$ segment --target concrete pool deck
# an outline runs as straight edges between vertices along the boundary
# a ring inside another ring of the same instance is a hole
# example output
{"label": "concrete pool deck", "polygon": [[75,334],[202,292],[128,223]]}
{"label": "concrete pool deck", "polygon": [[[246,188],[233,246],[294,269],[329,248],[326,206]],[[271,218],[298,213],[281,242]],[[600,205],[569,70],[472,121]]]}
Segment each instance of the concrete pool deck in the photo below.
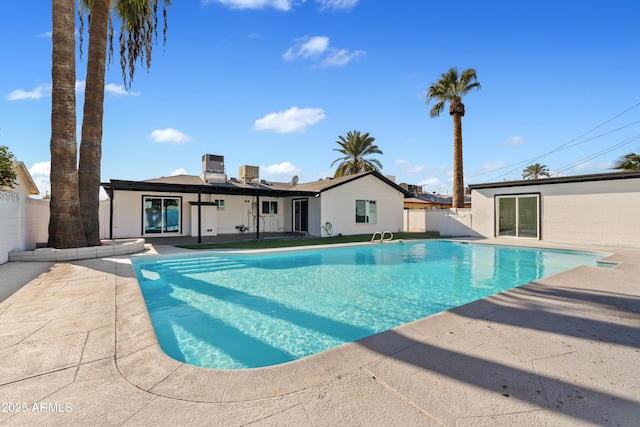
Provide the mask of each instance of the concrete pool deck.
{"label": "concrete pool deck", "polygon": [[[259,426],[388,425],[401,426],[440,425],[450,426],[481,425],[608,425],[637,426],[640,414],[640,248],[573,248],[612,253],[608,259],[619,264],[611,268],[584,266],[301,360],[273,367],[238,371],[220,371],[189,366],[169,358],[160,350],[128,256],[55,263],[11,263],[0,266],[0,289],[18,290],[0,304],[0,425],[192,425]],[[148,254],[184,251],[170,246],[149,246]]]}

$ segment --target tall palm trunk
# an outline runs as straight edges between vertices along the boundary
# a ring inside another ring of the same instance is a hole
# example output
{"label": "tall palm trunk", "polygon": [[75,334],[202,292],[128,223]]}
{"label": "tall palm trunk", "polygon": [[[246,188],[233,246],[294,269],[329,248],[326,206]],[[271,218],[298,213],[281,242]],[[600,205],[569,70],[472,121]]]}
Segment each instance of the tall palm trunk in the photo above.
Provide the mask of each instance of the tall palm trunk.
{"label": "tall palm trunk", "polygon": [[49,247],[64,248],[87,246],[79,213],[76,128],[75,65],[75,0],[52,0],[52,101],[50,150],[51,154],[51,190],[49,236]]}
{"label": "tall palm trunk", "polygon": [[454,151],[453,174],[453,189],[452,208],[464,208],[464,188],[463,165],[463,157],[462,152],[463,148],[462,139],[462,118],[465,112],[464,104],[459,100],[452,100],[450,108],[450,113],[453,117],[454,131]]}
{"label": "tall palm trunk", "polygon": [[93,0],[90,15],[86,85],[80,149],[80,160],[78,168],[79,176],[79,192],[81,215],[84,231],[88,244],[92,246],[100,245],[99,224],[99,193],[101,173],[101,147],[102,137],[105,70],[108,23],[111,0]]}
{"label": "tall palm trunk", "polygon": [[464,180],[463,176],[462,135],[462,123],[461,116],[457,114],[453,115],[454,129],[454,152],[453,175],[453,193],[452,208],[464,208]]}

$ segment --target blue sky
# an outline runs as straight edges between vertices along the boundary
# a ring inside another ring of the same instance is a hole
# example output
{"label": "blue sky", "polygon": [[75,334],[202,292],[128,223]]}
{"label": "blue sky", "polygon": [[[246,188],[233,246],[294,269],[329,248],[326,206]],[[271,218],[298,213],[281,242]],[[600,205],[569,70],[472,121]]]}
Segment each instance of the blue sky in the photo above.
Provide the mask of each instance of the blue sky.
{"label": "blue sky", "polygon": [[[640,24],[640,3],[636,0],[466,1],[394,0],[174,0],[168,12],[167,46],[155,45],[150,72],[138,67],[130,93],[124,90],[118,60],[107,70],[103,146],[102,179],[140,180],[181,173],[200,174],[202,154],[224,155],[228,177],[237,177],[241,164],[260,166],[261,179],[287,182],[296,174],[302,183],[332,175],[338,136],[354,130],[370,133],[384,154],[377,157],[384,166],[382,173],[395,176],[397,181],[421,185],[429,192],[449,193],[451,188],[453,127],[449,112],[432,120],[424,98],[428,87],[451,66],[476,69],[482,88],[465,96],[466,113],[463,122],[465,184],[520,179],[523,167],[536,162],[545,163],[554,174],[567,175],[607,172],[619,156],[640,150]],[[0,69],[0,145],[6,145],[30,170],[44,195],[48,189],[51,95],[51,3],[8,2],[0,16],[0,36],[3,65]],[[79,131],[86,63],[77,61]]]}

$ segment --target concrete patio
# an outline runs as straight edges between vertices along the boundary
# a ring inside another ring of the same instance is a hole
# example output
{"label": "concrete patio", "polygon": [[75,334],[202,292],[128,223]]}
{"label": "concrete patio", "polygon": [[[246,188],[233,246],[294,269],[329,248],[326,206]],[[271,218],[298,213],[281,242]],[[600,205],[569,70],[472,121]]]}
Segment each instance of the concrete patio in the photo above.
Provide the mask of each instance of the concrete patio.
{"label": "concrete patio", "polygon": [[[323,426],[327,425],[398,426],[443,425],[447,426],[520,425],[575,426],[591,425],[638,426],[640,412],[640,248],[590,248],[613,254],[607,259],[618,264],[611,268],[584,266],[358,341],[297,361],[272,367],[237,371],[212,370],[186,365],[167,357],[159,347],[128,256],[55,263],[8,263],[0,268],[0,309],[0,425],[122,425]],[[182,251],[171,246],[156,245],[135,256]]]}

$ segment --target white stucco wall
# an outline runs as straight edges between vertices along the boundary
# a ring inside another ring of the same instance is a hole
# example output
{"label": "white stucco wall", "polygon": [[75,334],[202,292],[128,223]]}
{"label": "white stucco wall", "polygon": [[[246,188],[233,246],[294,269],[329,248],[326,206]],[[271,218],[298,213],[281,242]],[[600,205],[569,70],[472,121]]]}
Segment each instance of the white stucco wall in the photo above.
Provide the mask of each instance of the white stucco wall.
{"label": "white stucco wall", "polygon": [[49,200],[35,199],[29,198],[25,193],[0,191],[0,264],[7,262],[9,252],[14,251],[34,250],[37,243],[46,243],[48,239],[49,207]]}
{"label": "white stucco wall", "polygon": [[[349,182],[321,193],[320,199],[321,207],[321,215],[319,226],[323,225],[327,222],[331,222],[333,229],[333,235],[344,234],[342,235],[371,234],[377,231],[386,231],[397,232],[403,230],[403,216],[404,194],[373,176],[369,175]],[[360,223],[355,223],[355,200],[375,200],[377,208],[377,220],[376,224]],[[310,212],[312,211],[310,203]]]}
{"label": "white stucco wall", "polygon": [[472,212],[470,208],[459,208],[455,209],[405,209],[403,213],[404,215],[404,232],[434,232],[438,233],[443,237],[477,237],[478,235],[472,228]]}
{"label": "white stucco wall", "polygon": [[[202,195],[201,202],[212,202],[218,199],[224,200],[225,209],[216,211],[217,234],[235,234],[240,232],[236,227],[243,224],[251,232],[255,232],[254,202],[260,215],[260,232],[289,232],[293,230],[293,199],[304,199],[308,200],[308,231],[311,236],[328,236],[323,226],[330,221],[333,227],[333,235],[371,234],[377,231],[388,231],[397,232],[403,230],[403,214],[404,194],[374,176],[365,176],[322,192],[320,197],[260,197],[258,202],[254,196],[230,195]],[[128,191],[117,191],[113,201],[113,238],[143,237],[143,196],[158,197],[181,197],[181,233],[148,234],[153,237],[172,236],[188,236],[192,234],[192,212],[190,202],[197,202],[197,194],[163,193]],[[355,200],[376,200],[377,220],[375,224],[355,223]],[[101,216],[101,235],[105,237],[109,236],[109,206],[107,202],[102,205]],[[274,201],[278,204],[277,214],[262,213],[262,203]]]}
{"label": "white stucco wall", "polygon": [[557,243],[600,245],[629,246],[640,247],[640,178],[614,180],[545,184],[516,187],[473,189],[472,194],[473,229],[485,237],[495,237],[495,202],[494,196],[512,194],[529,194],[540,193],[541,240]]}
{"label": "white stucco wall", "polygon": [[[153,237],[174,236],[190,236],[192,231],[192,212],[190,202],[197,202],[198,194],[140,192],[132,191],[118,191],[114,197],[113,230],[113,238],[143,237],[142,212],[143,196],[158,197],[182,197],[181,214],[181,233],[149,234]],[[241,232],[235,227],[242,225],[248,228],[248,232],[255,232],[255,219],[253,213],[253,205],[256,201],[256,197],[231,195],[202,195],[201,202],[213,202],[220,199],[224,200],[224,209],[215,211],[216,234],[236,234]],[[261,197],[259,203],[256,207],[262,216],[260,220],[260,232],[275,232],[290,231],[290,227],[285,221],[285,212],[287,208],[282,198]],[[109,202],[105,202],[101,209],[101,235],[106,239],[109,235]],[[276,201],[278,205],[278,213],[262,215],[262,201]]]}
{"label": "white stucco wall", "polygon": [[322,202],[321,197],[308,197],[308,229],[309,227],[308,233],[313,236],[327,236],[327,234],[323,232],[322,227],[324,224],[322,221]]}

